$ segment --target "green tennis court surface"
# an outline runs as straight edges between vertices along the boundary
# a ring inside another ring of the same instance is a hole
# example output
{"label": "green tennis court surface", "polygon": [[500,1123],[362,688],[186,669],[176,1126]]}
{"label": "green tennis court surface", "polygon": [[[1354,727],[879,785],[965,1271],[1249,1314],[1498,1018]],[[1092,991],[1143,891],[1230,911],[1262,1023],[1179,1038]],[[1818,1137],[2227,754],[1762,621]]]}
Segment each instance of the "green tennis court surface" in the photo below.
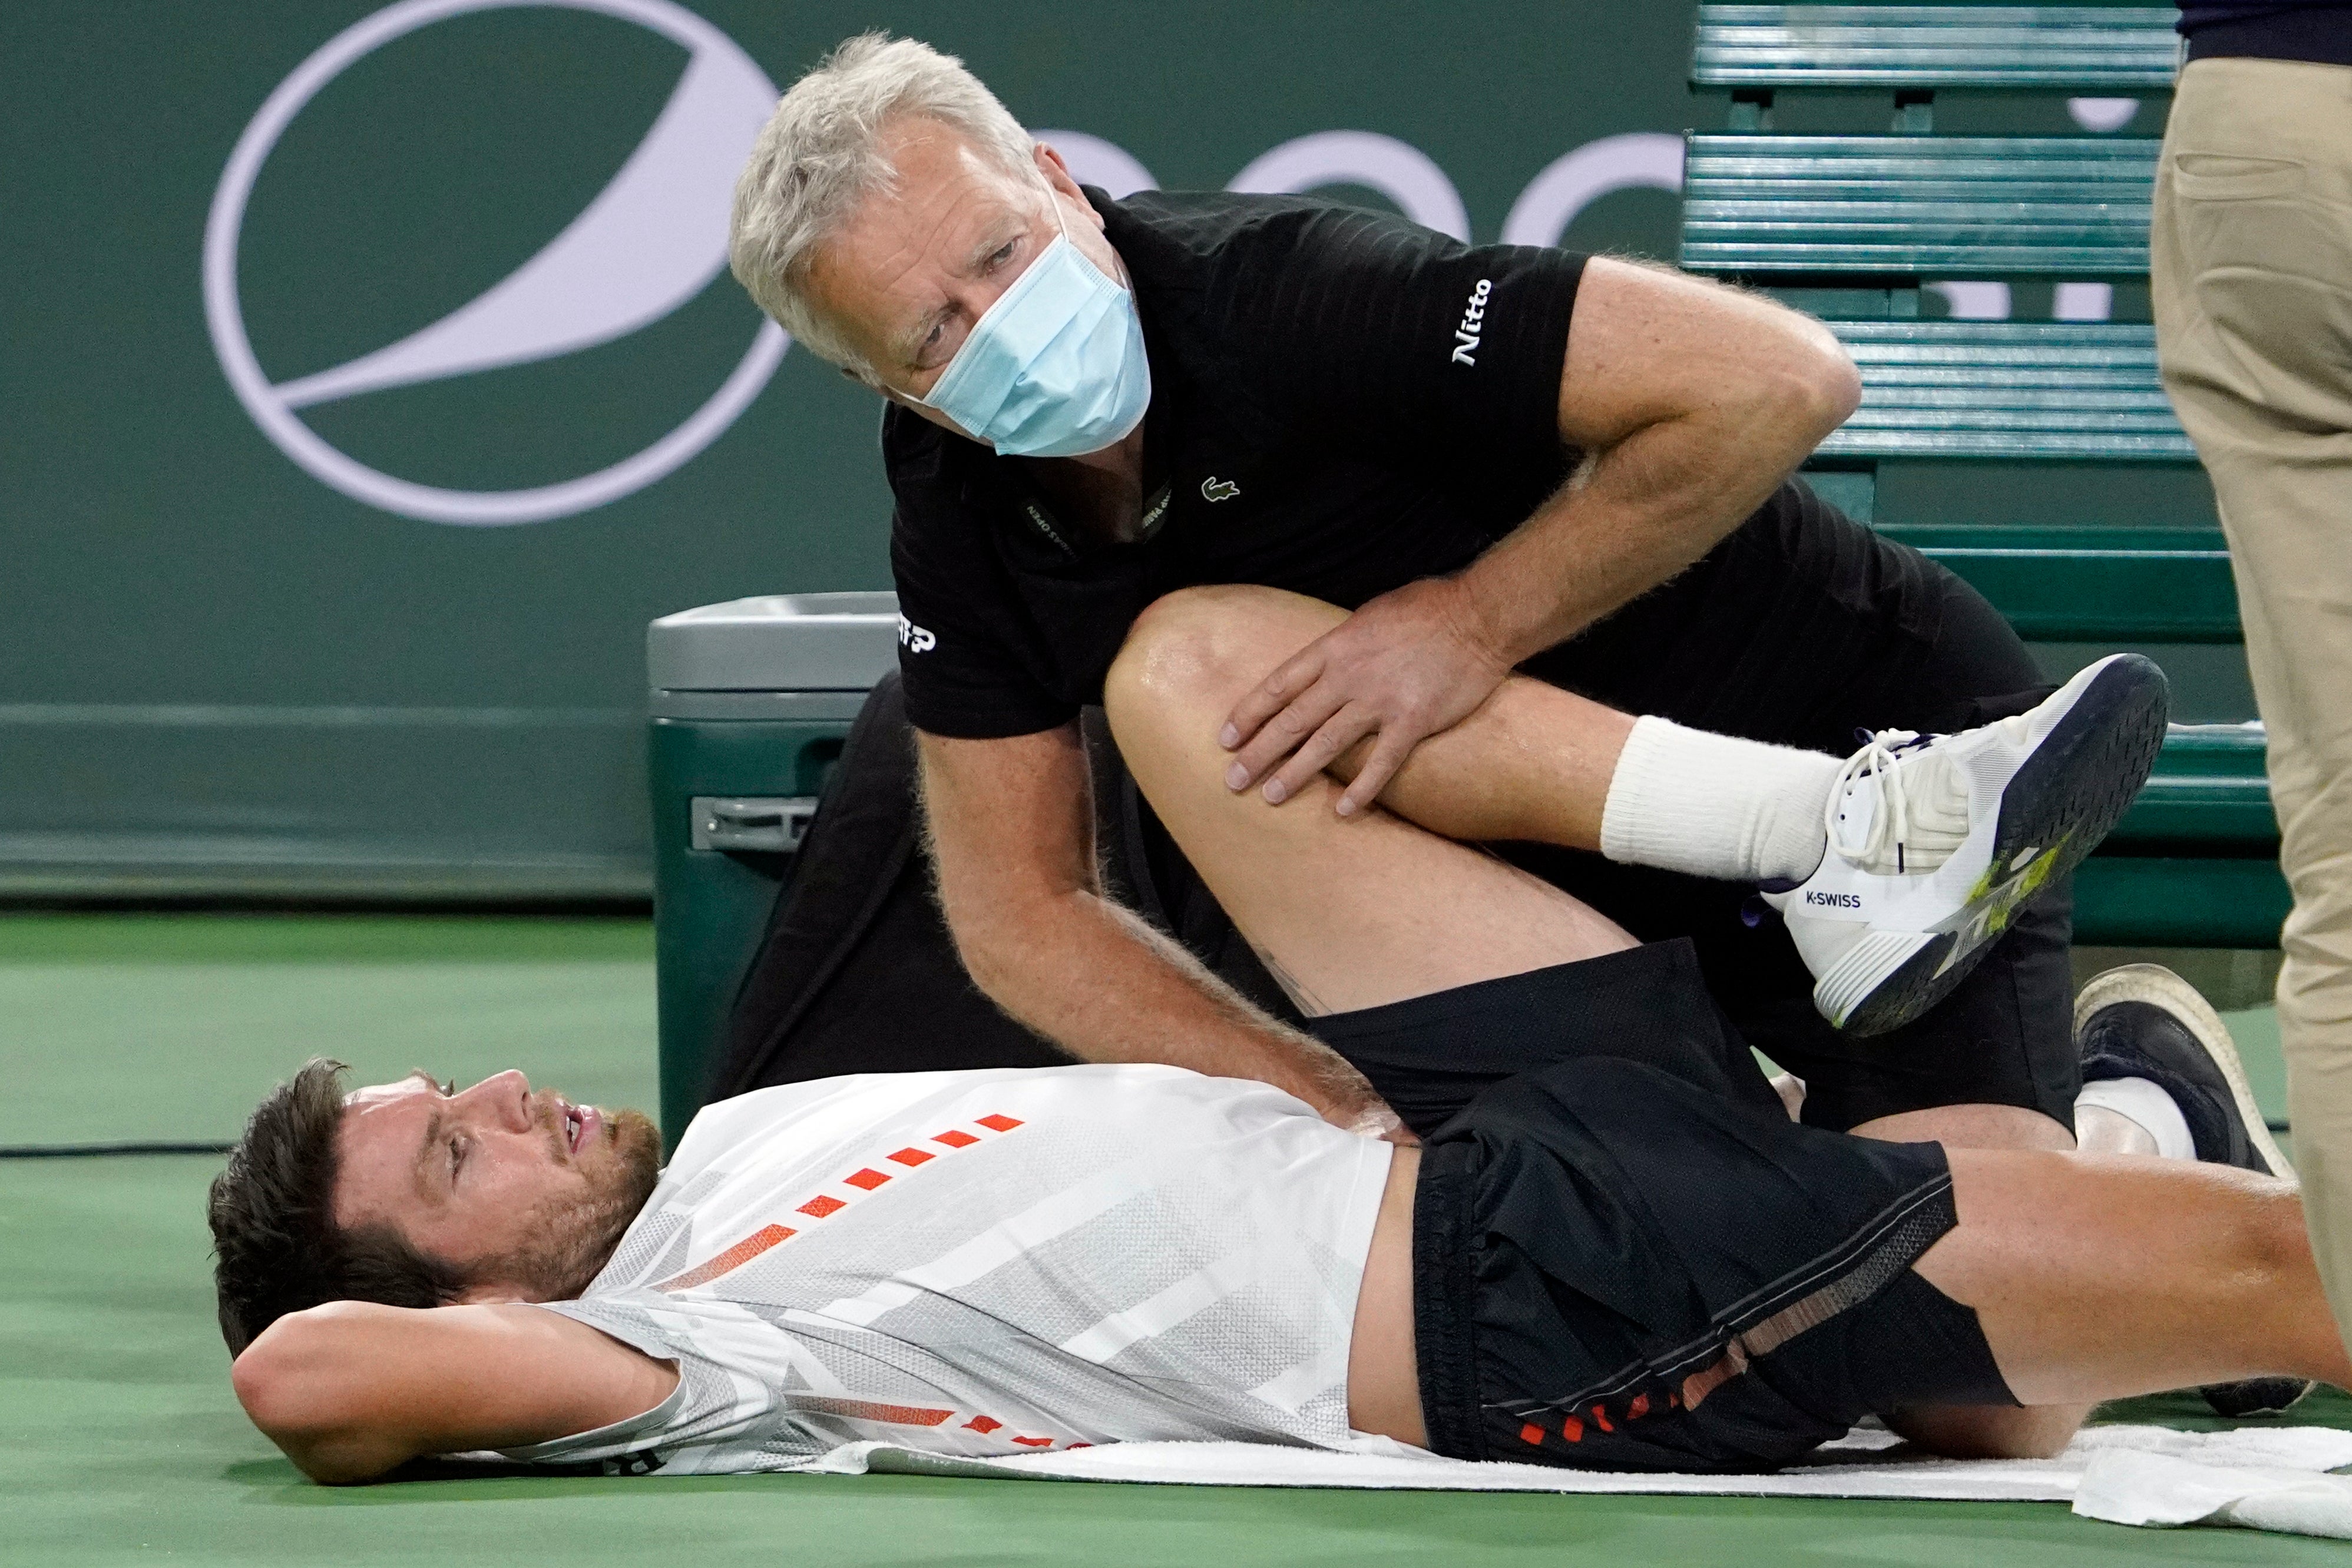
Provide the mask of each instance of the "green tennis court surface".
{"label": "green tennis court surface", "polygon": [[[2231,1531],[2137,1531],[2074,1519],[2061,1506],[1276,1491],[877,1478],[476,1479],[331,1491],[305,1483],[242,1418],[226,1383],[226,1357],[212,1321],[202,1200],[213,1156],[0,1160],[0,1564],[86,1565],[155,1562],[233,1564],[448,1563],[1107,1564],[1244,1565],[1517,1563],[1925,1564],[2293,1563],[2352,1561],[2343,1544]],[[650,931],[642,922],[251,917],[0,918],[0,1144],[227,1140],[266,1087],[311,1052],[338,1054],[376,1078],[419,1066],[463,1077],[515,1064],[585,1098],[646,1104],[654,1089]],[[2279,1109],[2275,1045],[2263,1015],[2232,1016],[2267,1101]],[[2137,1401],[2111,1414],[2198,1426],[2191,1401]],[[2299,1407],[2294,1419],[2352,1426],[2352,1402],[2333,1394]]]}

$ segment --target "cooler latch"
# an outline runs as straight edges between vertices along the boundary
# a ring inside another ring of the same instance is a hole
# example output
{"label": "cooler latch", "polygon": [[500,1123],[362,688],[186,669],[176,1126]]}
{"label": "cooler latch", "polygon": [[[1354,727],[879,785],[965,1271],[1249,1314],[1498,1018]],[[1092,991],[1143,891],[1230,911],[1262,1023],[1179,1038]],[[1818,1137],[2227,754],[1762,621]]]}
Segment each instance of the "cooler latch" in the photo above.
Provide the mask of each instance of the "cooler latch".
{"label": "cooler latch", "polygon": [[696,796],[690,800],[692,848],[704,851],[781,853],[795,853],[817,808],[817,797],[730,797]]}

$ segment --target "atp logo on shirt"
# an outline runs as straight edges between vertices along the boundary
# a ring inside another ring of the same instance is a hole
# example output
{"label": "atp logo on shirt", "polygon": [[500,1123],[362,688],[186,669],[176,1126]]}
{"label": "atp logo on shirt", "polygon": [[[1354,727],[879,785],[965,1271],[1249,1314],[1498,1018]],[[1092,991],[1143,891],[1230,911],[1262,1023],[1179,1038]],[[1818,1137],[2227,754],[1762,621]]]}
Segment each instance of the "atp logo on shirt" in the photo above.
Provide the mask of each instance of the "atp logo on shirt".
{"label": "atp logo on shirt", "polygon": [[913,623],[902,614],[898,616],[898,632],[899,643],[911,652],[919,654],[931,650],[937,646],[937,638],[934,633]]}

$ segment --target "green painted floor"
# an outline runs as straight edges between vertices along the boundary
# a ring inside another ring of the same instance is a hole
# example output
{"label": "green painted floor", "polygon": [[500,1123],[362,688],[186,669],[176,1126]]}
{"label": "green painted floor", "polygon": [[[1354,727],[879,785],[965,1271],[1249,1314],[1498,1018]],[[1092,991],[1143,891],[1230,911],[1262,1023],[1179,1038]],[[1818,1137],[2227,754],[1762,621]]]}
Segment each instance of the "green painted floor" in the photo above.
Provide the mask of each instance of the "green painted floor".
{"label": "green painted floor", "polygon": [[[0,1565],[157,1563],[254,1565],[752,1563],[802,1568],[924,1564],[1413,1565],[1554,1563],[1907,1565],[2352,1563],[2346,1545],[2228,1531],[2141,1531],[2079,1521],[2057,1506],[1289,1492],[870,1478],[456,1481],[331,1491],[305,1483],[241,1417],[211,1315],[201,1203],[214,1157],[0,1160]],[[379,1076],[419,1066],[459,1075],[516,1064],[585,1095],[644,1104],[653,1091],[650,933],[635,922],[0,917],[0,1143],[227,1138],[259,1089],[312,1051],[333,1051]],[[2151,1400],[2113,1414],[2187,1423],[2189,1404]],[[2352,1404],[2332,1395],[2295,1415],[2352,1426]],[[2242,1033],[2258,1042],[2260,1019],[2239,1017]]]}
{"label": "green painted floor", "polygon": [[137,915],[133,916],[0,916],[0,1056],[8,1088],[0,1097],[0,1146],[133,1141],[232,1142],[258,1097],[315,1053],[350,1062],[362,1082],[384,1080],[418,1068],[464,1081],[516,1066],[587,1102],[650,1106],[656,1096],[652,928],[645,921],[432,918]]}

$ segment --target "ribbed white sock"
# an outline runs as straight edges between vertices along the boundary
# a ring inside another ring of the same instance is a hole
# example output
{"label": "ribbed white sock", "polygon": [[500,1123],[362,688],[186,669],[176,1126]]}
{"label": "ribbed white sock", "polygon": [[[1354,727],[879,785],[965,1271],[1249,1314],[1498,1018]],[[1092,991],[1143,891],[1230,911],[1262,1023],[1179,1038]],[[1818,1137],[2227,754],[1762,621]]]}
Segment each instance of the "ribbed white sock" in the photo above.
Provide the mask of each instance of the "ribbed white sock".
{"label": "ribbed white sock", "polygon": [[1822,815],[1843,758],[1689,730],[1653,715],[1637,718],[1613,773],[1604,808],[1600,846],[1607,858],[1726,880],[1802,880],[1816,869],[1827,847]]}
{"label": "ribbed white sock", "polygon": [[2075,1102],[2077,1113],[2085,1106],[2102,1108],[2137,1123],[2155,1140],[2158,1157],[2192,1160],[2196,1157],[2193,1138],[2176,1100],[2153,1080],[2134,1077],[2101,1079],[2084,1085]]}

